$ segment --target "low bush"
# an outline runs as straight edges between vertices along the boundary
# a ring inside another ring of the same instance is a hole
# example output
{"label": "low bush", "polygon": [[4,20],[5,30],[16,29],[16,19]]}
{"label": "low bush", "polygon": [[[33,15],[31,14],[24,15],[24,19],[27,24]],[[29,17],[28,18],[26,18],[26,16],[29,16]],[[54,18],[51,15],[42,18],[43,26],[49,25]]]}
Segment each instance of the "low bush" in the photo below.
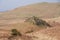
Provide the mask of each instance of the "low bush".
{"label": "low bush", "polygon": [[20,37],[21,35],[22,34],[15,29],[12,29],[11,32],[12,32],[11,35],[15,36],[19,35]]}
{"label": "low bush", "polygon": [[27,18],[26,22],[28,22],[35,25],[40,26],[46,26],[51,27],[51,25],[46,22],[46,21],[39,18],[35,16],[31,16],[33,17]]}

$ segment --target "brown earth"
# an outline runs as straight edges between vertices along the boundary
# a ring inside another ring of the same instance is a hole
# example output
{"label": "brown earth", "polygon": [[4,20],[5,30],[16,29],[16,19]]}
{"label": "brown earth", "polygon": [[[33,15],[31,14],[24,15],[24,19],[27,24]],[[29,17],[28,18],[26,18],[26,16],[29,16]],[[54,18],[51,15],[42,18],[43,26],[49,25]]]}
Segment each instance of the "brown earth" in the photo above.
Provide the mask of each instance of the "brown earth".
{"label": "brown earth", "polygon": [[[1,32],[0,38],[1,36],[2,34],[2,39],[1,37],[0,40],[9,40],[7,38],[9,37],[10,31],[10,30],[15,28],[16,29],[22,33],[22,36],[20,37],[18,36],[13,38],[13,40],[17,39],[15,40],[30,40],[28,39],[33,40],[59,40],[60,38],[60,30],[59,32],[60,28],[60,16],[59,18],[60,14],[60,6],[59,8],[58,3],[39,3],[37,4],[29,5],[22,7],[17,8],[13,10],[8,11],[0,13],[0,34]],[[51,28],[47,27],[49,28],[43,28],[43,29],[38,27],[38,26],[27,23],[24,22],[26,17],[30,17],[31,16],[36,16],[45,20],[51,25],[53,26]],[[28,31],[32,31],[33,29],[33,32],[29,33],[25,33]],[[6,38],[5,39],[5,37],[6,37]],[[15,38],[15,39],[14,39],[14,38]]]}

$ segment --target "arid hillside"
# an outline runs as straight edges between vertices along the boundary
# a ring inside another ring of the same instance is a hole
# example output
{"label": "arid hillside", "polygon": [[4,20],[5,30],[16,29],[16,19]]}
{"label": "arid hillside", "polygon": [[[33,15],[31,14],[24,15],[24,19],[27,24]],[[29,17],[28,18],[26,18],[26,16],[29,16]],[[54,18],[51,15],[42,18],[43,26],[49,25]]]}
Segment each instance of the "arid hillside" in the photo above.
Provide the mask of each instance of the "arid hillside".
{"label": "arid hillside", "polygon": [[[60,14],[60,6],[58,5],[58,3],[37,3],[37,4],[27,5],[27,6],[23,6],[9,11],[3,12],[3,14],[0,15],[1,16],[1,18],[6,18],[7,19],[9,18],[9,19],[16,19],[16,18],[19,19],[19,18],[25,18],[25,17],[29,17],[29,16],[37,16],[42,18],[54,18],[54,17],[59,17]],[[2,15],[2,16],[1,15]],[[9,16],[9,17],[8,17]]]}
{"label": "arid hillside", "polygon": [[55,18],[60,16],[60,5],[59,7],[58,3],[36,3],[38,4],[34,4],[20,7],[9,11],[3,12],[0,13],[0,25],[2,26],[4,23],[5,25],[8,24],[14,23],[13,24],[15,23],[25,21],[23,20],[27,17],[36,16],[40,18]]}
{"label": "arid hillside", "polygon": [[[2,12],[0,13],[0,32],[2,34],[2,36],[0,35],[0,40],[59,40],[60,39],[60,6],[59,6],[60,4],[57,3],[45,3],[45,2],[44,3],[37,3],[37,4],[27,5],[27,6],[23,6],[15,9],[4,12]],[[11,33],[11,29],[17,29],[22,34],[22,36],[13,36],[13,37],[11,37],[11,35],[9,35]],[[51,27],[45,26],[48,25],[48,24],[51,25]],[[12,39],[9,39],[9,38],[12,38]],[[29,22],[31,22],[30,24]],[[44,25],[42,26],[42,24]],[[36,17],[33,16],[36,16]],[[41,19],[43,19],[41,20]],[[42,20],[44,20],[42,21]],[[37,17],[37,18],[36,17]],[[28,18],[28,19],[27,18]],[[36,18],[36,19],[35,18]],[[39,18],[39,19],[38,19]],[[27,20],[26,19],[27,19]],[[26,21],[25,21],[26,20]],[[38,26],[37,25],[38,25]]]}

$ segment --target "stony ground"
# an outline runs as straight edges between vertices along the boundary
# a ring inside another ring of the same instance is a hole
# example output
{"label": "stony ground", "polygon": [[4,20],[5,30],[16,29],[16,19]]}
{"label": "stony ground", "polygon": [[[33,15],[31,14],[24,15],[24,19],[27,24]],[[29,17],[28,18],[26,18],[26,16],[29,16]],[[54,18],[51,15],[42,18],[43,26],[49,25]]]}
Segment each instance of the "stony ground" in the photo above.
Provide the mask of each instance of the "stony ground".
{"label": "stony ground", "polygon": [[[50,22],[50,24],[54,27],[49,28],[49,27],[46,29],[40,30],[35,32],[23,34],[21,35],[23,36],[19,36],[13,37],[11,39],[7,39],[10,37],[10,30],[5,30],[7,29],[4,30],[0,29],[0,40],[60,40],[60,30],[59,32],[60,28],[60,24],[57,22]],[[53,24],[54,24],[54,25],[53,26]]]}

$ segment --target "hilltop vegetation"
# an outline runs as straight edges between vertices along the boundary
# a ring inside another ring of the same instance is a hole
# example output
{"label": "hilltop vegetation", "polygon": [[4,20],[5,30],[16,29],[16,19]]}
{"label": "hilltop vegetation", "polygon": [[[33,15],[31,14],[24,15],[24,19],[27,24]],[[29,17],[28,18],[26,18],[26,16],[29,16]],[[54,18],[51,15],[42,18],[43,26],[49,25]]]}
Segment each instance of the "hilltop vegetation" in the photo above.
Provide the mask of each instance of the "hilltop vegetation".
{"label": "hilltop vegetation", "polygon": [[51,27],[51,25],[47,23],[47,22],[43,20],[38,18],[38,17],[33,16],[33,17],[28,18],[24,21],[27,22],[31,22],[29,23],[34,24],[38,26],[46,26]]}

